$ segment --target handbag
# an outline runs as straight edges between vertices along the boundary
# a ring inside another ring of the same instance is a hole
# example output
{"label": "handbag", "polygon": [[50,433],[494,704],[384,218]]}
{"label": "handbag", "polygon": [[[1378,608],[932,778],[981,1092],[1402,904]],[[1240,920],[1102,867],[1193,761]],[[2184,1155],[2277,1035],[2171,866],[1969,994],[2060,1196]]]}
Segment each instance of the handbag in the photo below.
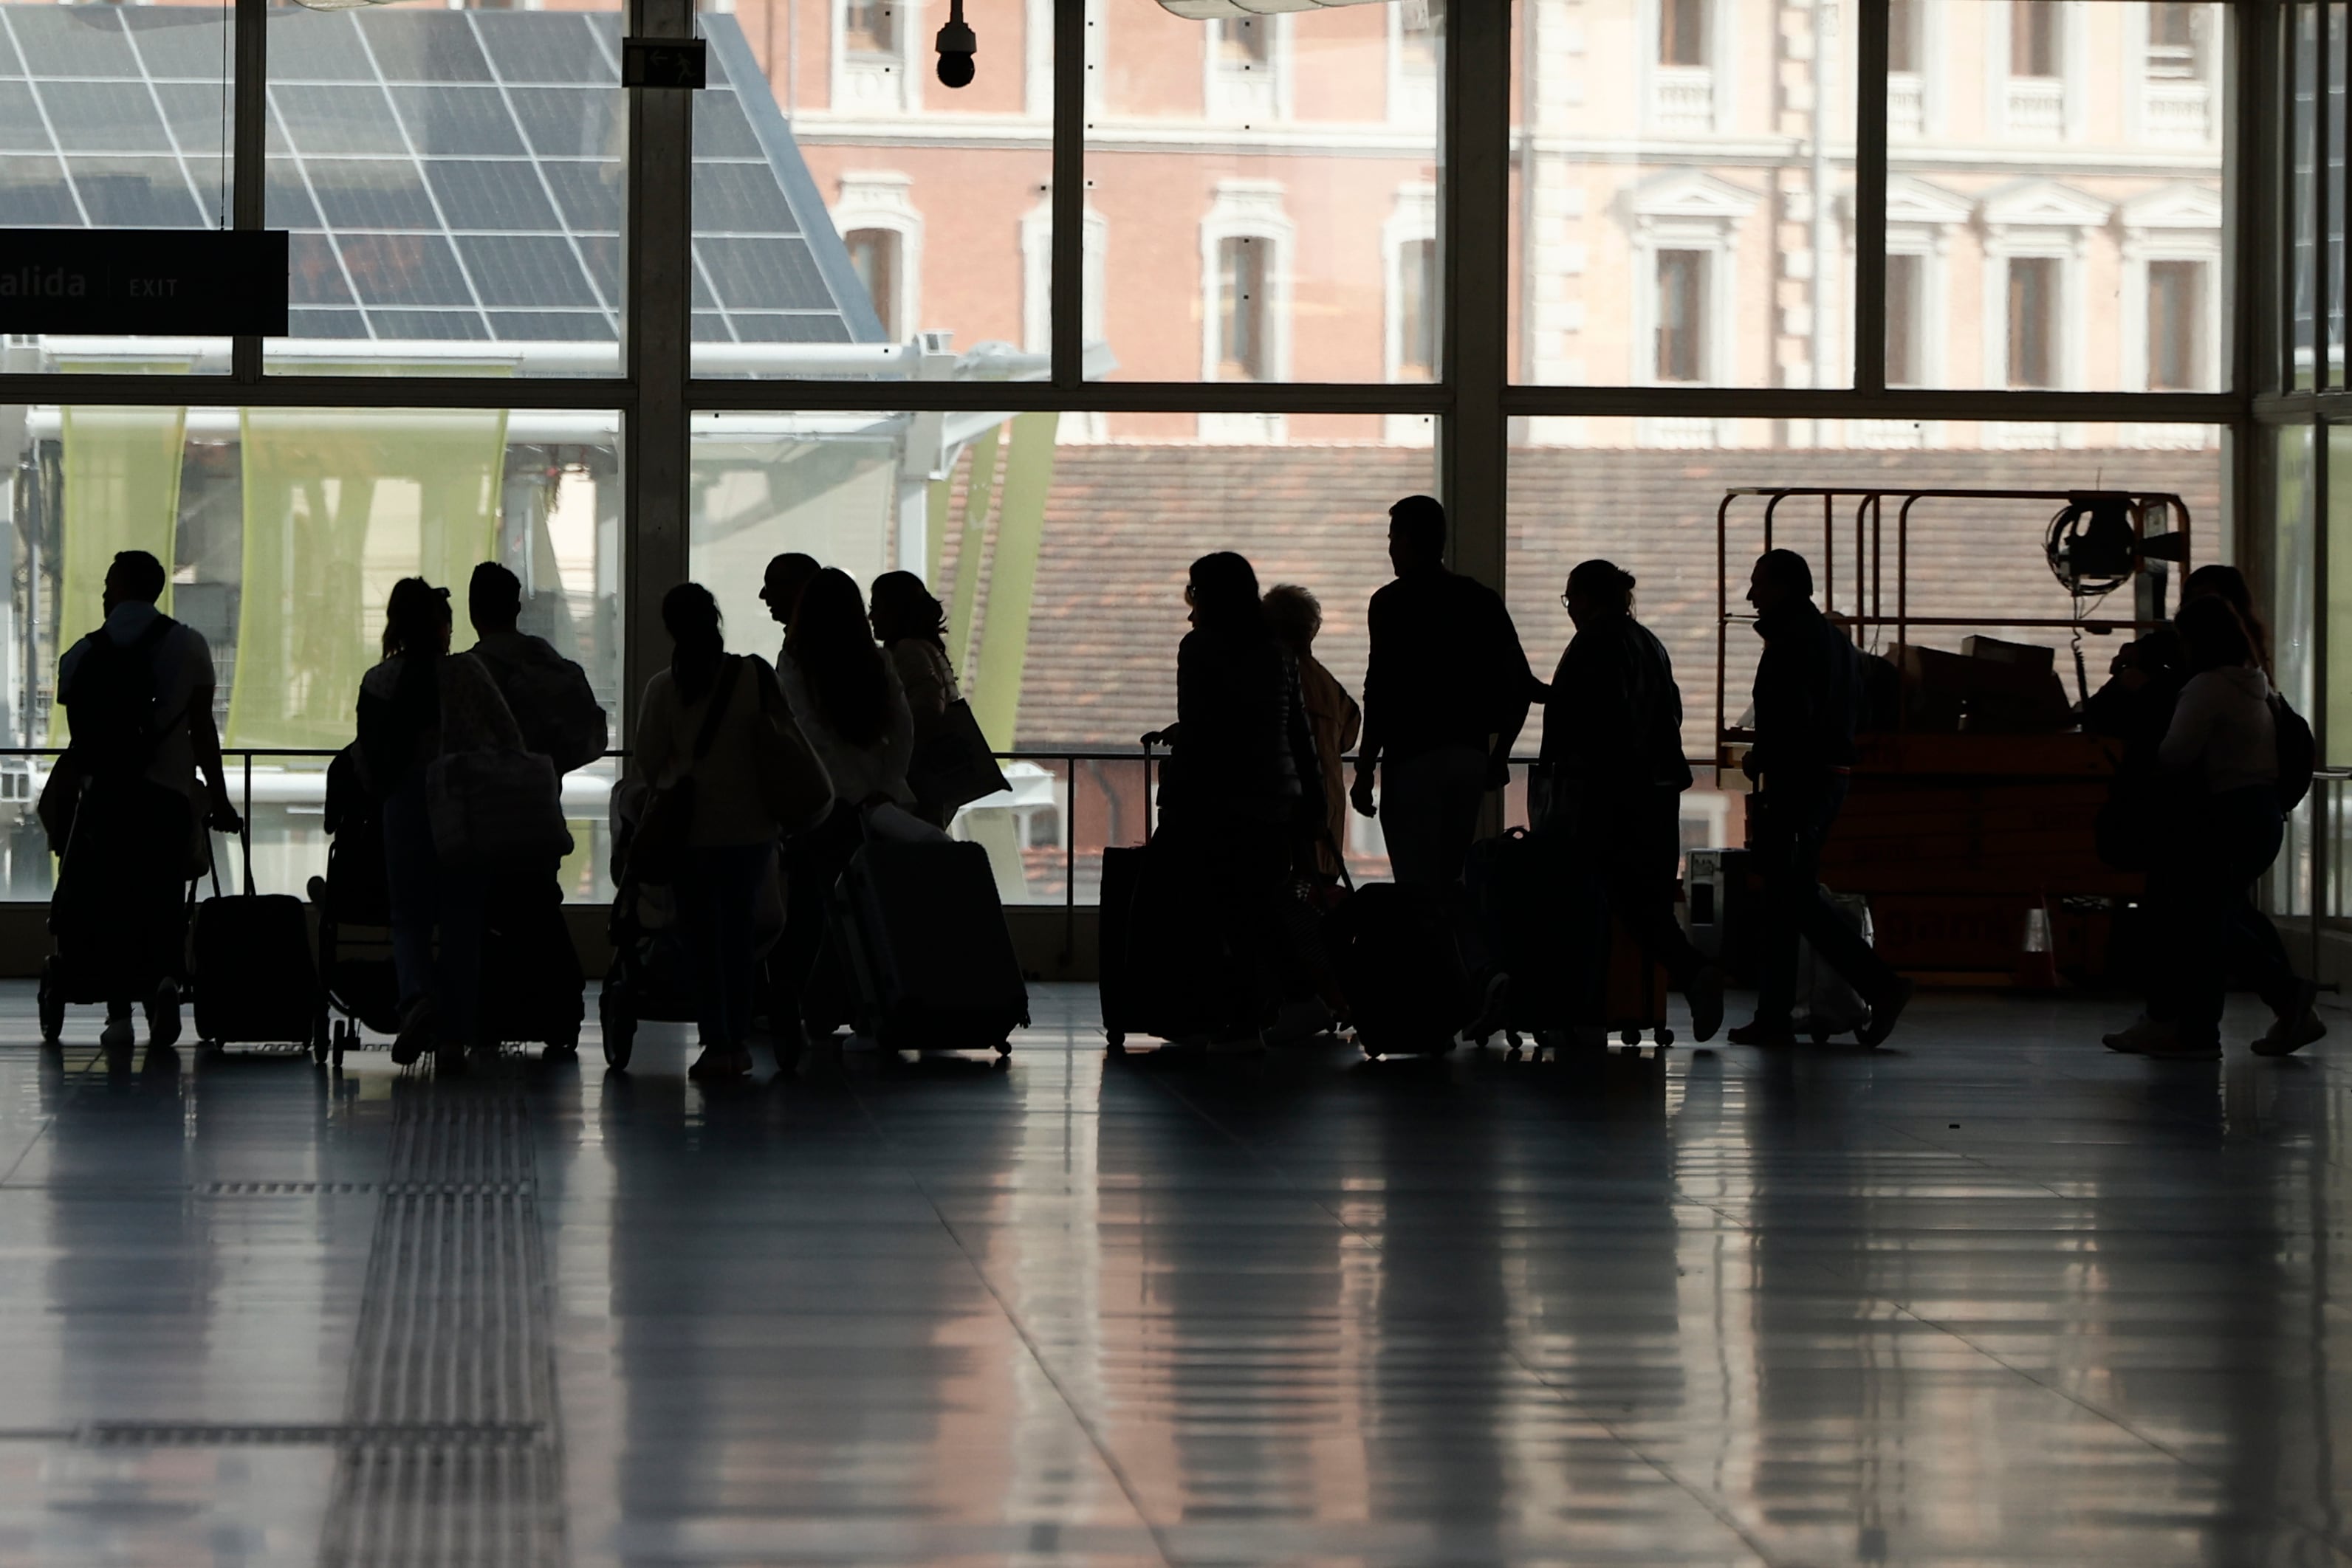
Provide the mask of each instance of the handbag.
{"label": "handbag", "polygon": [[908,781],[919,802],[941,821],[966,804],[1011,789],[967,701],[960,698],[947,704],[937,728],[915,750],[908,770]]}
{"label": "handbag", "polygon": [[819,821],[831,807],[834,796],[832,781],[787,706],[771,667],[756,656],[749,657],[755,668],[761,720],[753,731],[753,758],[761,804],[786,836],[804,830]]}
{"label": "handbag", "polygon": [[575,847],[562,806],[559,779],[549,758],[514,748],[484,748],[443,754],[433,760],[426,769],[427,815],[436,853],[444,863],[467,864],[526,858],[561,859]]}
{"label": "handbag", "polygon": [[695,768],[709,752],[728,707],[743,659],[729,658],[714,686],[709,707],[698,731],[687,769],[674,782],[650,789],[635,829],[616,848],[618,880],[665,885],[675,880],[691,837],[695,807]]}

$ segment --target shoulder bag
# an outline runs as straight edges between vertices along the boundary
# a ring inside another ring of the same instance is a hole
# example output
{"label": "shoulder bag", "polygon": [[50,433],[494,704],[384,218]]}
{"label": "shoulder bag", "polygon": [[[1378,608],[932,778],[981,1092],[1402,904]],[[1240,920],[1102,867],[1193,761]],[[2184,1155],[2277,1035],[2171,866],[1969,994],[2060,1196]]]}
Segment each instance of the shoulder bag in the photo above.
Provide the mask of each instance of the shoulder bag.
{"label": "shoulder bag", "polygon": [[916,749],[908,769],[908,783],[921,806],[942,822],[965,805],[1010,788],[966,699],[960,698],[947,704],[936,729]]}

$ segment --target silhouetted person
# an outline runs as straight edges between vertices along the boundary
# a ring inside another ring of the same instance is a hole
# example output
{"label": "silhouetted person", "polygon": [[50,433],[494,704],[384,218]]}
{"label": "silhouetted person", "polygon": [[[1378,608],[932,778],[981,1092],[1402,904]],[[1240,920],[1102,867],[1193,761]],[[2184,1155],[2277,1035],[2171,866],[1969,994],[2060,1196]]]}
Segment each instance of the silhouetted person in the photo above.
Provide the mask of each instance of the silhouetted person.
{"label": "silhouetted person", "polygon": [[2158,943],[2149,972],[2147,1012],[2133,1026],[2105,1040],[2113,1050],[2156,1056],[2210,1059],[2219,1054],[2219,1030],[2228,977],[2231,930],[2239,904],[2276,857],[2284,831],[2277,790],[2278,752],[2270,687],[2243,621],[2222,598],[2209,595],[2185,602],[2175,620],[2189,674],[2158,751],[2162,766],[2188,787],[2177,798],[2180,810],[2150,869],[2147,894]]}
{"label": "silhouetted person", "polygon": [[1313,655],[1312,646],[1322,627],[1322,612],[1317,597],[1303,586],[1284,584],[1266,591],[1263,608],[1271,632],[1294,658],[1300,696],[1320,776],[1320,821],[1313,858],[1318,876],[1336,880],[1343,869],[1340,858],[1346,842],[1348,801],[1343,763],[1346,752],[1356,745],[1361,732],[1361,709],[1341,683]]}
{"label": "silhouetted person", "polygon": [[1807,560],[1793,551],[1774,549],[1756,561],[1747,598],[1757,612],[1756,628],[1765,643],[1753,687],[1756,735],[1742,768],[1761,789],[1750,800],[1756,856],[1766,883],[1760,984],[1755,1019],[1730,1032],[1733,1043],[1769,1046],[1790,1045],[1800,936],[1865,999],[1873,1012],[1860,1040],[1872,1048],[1886,1040],[1911,995],[1912,985],[1891,969],[1822,893],[1818,881],[1821,852],[1848,791],[1862,694],[1859,657],[1848,637],[1812,603],[1813,581]]}
{"label": "silhouetted person", "polygon": [[871,634],[865,601],[854,579],[836,568],[815,573],[801,594],[788,628],[785,659],[778,673],[789,708],[831,779],[833,804],[824,820],[792,837],[787,847],[786,921],[777,954],[779,976],[810,1032],[829,1035],[846,1009],[838,977],[818,965],[832,890],[864,838],[859,808],[883,802],[911,809],[916,803],[907,778],[914,744],[914,719],[898,674]]}
{"label": "silhouetted person", "polygon": [[1171,751],[1160,790],[1161,830],[1205,879],[1233,959],[1219,975],[1198,979],[1223,988],[1220,1012],[1227,1040],[1251,1040],[1270,1022],[1289,978],[1289,946],[1280,909],[1306,825],[1318,810],[1321,790],[1294,662],[1268,628],[1255,571],[1246,559],[1223,550],[1194,560],[1185,591],[1192,629],[1179,645],[1177,723],[1168,733]]}
{"label": "silhouetted person", "polygon": [[545,639],[519,631],[522,586],[514,572],[493,561],[476,566],[468,584],[468,610],[478,640],[470,652],[482,663],[499,686],[520,727],[526,749],[550,758],[560,776],[586,766],[603,757],[608,743],[608,720],[581,665],[565,658]]}
{"label": "silhouetted person", "polygon": [[749,1072],[756,956],[753,927],[759,889],[771,873],[779,833],[785,826],[772,814],[761,785],[759,727],[782,709],[772,671],[761,658],[728,654],[718,604],[706,587],[687,581],[665,593],[660,612],[674,646],[670,667],[654,674],[646,689],[636,737],[636,764],[655,789],[667,789],[691,776],[693,794],[686,849],[673,884],[679,930],[687,949],[702,1051],[688,1074],[698,1080],[739,1078]]}
{"label": "silhouetted person", "polygon": [[437,852],[430,821],[427,774],[432,762],[446,753],[522,747],[520,728],[485,666],[472,656],[450,656],[452,617],[447,591],[415,577],[397,580],[388,601],[380,663],[363,676],[357,704],[358,742],[368,783],[381,804],[401,1020],[391,1054],[403,1066],[432,1050],[439,1071],[462,1071],[466,1051],[483,1042],[478,1030],[486,894],[492,870],[474,861],[444,861]]}
{"label": "silhouetted person", "polygon": [[1682,747],[1682,700],[1666,648],[1633,613],[1635,578],[1607,560],[1581,562],[1569,576],[1562,600],[1577,630],[1557,665],[1546,706],[1540,758],[1550,795],[1541,831],[1563,836],[1574,862],[1599,875],[1613,913],[1690,1000],[1696,1040],[1709,1040],[1721,1023],[1722,977],[1690,941],[1675,911],[1681,852],[1679,797],[1694,781]]}
{"label": "silhouetted person", "polygon": [[1364,730],[1351,796],[1358,811],[1373,816],[1375,768],[1381,787],[1378,810],[1397,883],[1444,889],[1460,883],[1484,794],[1508,783],[1508,758],[1537,686],[1509,614],[1496,591],[1445,567],[1446,517],[1440,502],[1414,495],[1391,507],[1389,550],[1396,579],[1372,595],[1368,616],[1370,646],[1364,700]]}
{"label": "silhouetted person", "polygon": [[[772,558],[765,570],[760,597],[768,607],[772,619],[789,634],[790,625],[803,591],[822,569],[816,559],[802,552],[785,552]],[[790,657],[787,647],[781,647],[775,668],[781,671]]]}
{"label": "silhouetted person", "polygon": [[[915,573],[891,570],[877,577],[870,588],[869,618],[874,636],[882,645],[906,696],[912,724],[913,749],[918,752],[939,731],[950,705],[961,698],[956,675],[946,651],[947,612]],[[918,815],[943,829],[952,812],[925,804],[918,807]]]}
{"label": "silhouetted person", "polygon": [[209,858],[200,820],[230,833],[242,825],[227,789],[214,716],[215,674],[203,635],[156,609],[167,577],[154,555],[132,549],[116,554],[104,580],[102,627],[79,640],[60,659],[57,691],[71,727],[68,753],[61,766],[81,775],[82,789],[53,904],[52,925],[73,962],[86,953],[98,967],[110,1010],[101,1042],[111,1051],[132,1044],[131,1004],[147,1007],[151,1046],[168,1051],[182,1029],[177,978],[183,957],[186,881]]}

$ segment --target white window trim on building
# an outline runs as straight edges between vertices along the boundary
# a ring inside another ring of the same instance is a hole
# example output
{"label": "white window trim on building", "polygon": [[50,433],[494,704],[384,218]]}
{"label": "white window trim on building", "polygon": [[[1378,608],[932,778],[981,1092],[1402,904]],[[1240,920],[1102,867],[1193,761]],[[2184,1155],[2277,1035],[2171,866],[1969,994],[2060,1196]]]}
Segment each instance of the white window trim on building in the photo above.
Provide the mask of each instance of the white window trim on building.
{"label": "white window trim on building", "polygon": [[1736,70],[1724,68],[1738,58],[1734,0],[1706,0],[1706,63],[1697,67],[1666,66],[1657,58],[1662,23],[1659,0],[1638,0],[1636,19],[1638,92],[1644,128],[1656,133],[1729,133],[1737,130]]}
{"label": "white window trim on building", "polygon": [[[2084,385],[2087,328],[2084,276],[2091,234],[2109,222],[2112,204],[2052,180],[2026,179],[1996,189],[1984,197],[1979,212],[1985,256],[1983,306],[1984,385],[1996,390],[2009,387],[2008,345],[2009,263],[2011,259],[2051,258],[2060,262],[2054,385],[2063,390]],[[2070,426],[2056,434],[2059,444],[2077,444],[2080,432]]]}
{"label": "white window trim on building", "polygon": [[[1200,230],[1202,328],[1201,381],[1214,382],[1223,356],[1220,247],[1227,239],[1248,238],[1266,245],[1265,320],[1269,383],[1291,379],[1291,254],[1297,225],[1284,210],[1284,188],[1277,181],[1221,180]],[[1286,424],[1280,414],[1203,413],[1199,418],[1202,440],[1241,443],[1282,441]]]}
{"label": "white window trim on building", "polygon": [[1433,125],[1437,120],[1441,94],[1437,72],[1423,73],[1407,68],[1406,16],[1407,7],[1422,3],[1426,16],[1425,0],[1396,0],[1388,10],[1387,117],[1391,122],[1415,125]]}
{"label": "white window trim on building", "polygon": [[[1024,107],[1029,117],[1049,119],[1053,111],[1053,0],[1024,0]],[[1090,4],[1088,35],[1090,46],[1099,25]]]}
{"label": "white window trim on building", "polygon": [[921,0],[892,0],[898,12],[898,49],[888,56],[851,55],[846,47],[846,0],[832,0],[830,39],[830,110],[838,116],[863,113],[912,113],[921,109],[922,43],[929,42],[922,26]]}
{"label": "white window trim on building", "polygon": [[845,236],[860,230],[889,231],[899,238],[890,312],[900,327],[900,338],[910,340],[920,326],[923,218],[911,201],[911,176],[894,171],[851,171],[841,175],[841,195],[830,210],[838,233]]}
{"label": "white window trim on building", "polygon": [[[1050,355],[1052,345],[1052,202],[1048,192],[1020,220],[1019,230],[1023,268],[1023,336],[1025,351]],[[1082,240],[1082,338],[1087,345],[1104,341],[1108,222],[1103,214],[1089,204],[1086,210]],[[1097,444],[1108,438],[1108,415],[1101,411],[1067,411],[1062,414],[1057,439],[1063,443]]]}
{"label": "white window trim on building", "polygon": [[[1402,370],[1405,298],[1402,256],[1406,246],[1438,238],[1438,194],[1433,183],[1412,183],[1400,188],[1390,216],[1383,222],[1382,237],[1385,289],[1383,378],[1391,383],[1400,380]],[[1390,414],[1385,423],[1391,444],[1424,444],[1433,438],[1433,424],[1426,416]],[[1437,379],[1442,379],[1443,366],[1433,366]]]}
{"label": "white window trim on building", "polygon": [[[1654,174],[1627,193],[1625,215],[1631,241],[1634,283],[1629,384],[1724,384],[1736,378],[1738,228],[1761,200],[1759,193],[1696,170],[1684,169]],[[1661,383],[1654,372],[1657,321],[1656,258],[1661,251],[1696,251],[1708,255],[1703,373],[1697,383]]]}
{"label": "white window trim on building", "polygon": [[[2014,77],[2010,74],[2011,6],[2004,0],[1984,5],[1985,121],[1999,136],[2025,140],[2048,140],[2051,128],[2032,112],[2042,89],[2022,86],[2043,79]],[[2088,5],[2096,0],[2058,0],[2060,21],[2059,137],[2067,141],[2082,141],[2088,128]]]}
{"label": "white window trim on building", "polygon": [[1915,141],[1941,135],[1948,117],[1947,73],[1937,67],[1946,57],[1942,47],[1947,11],[1942,0],[1916,0],[1914,17],[1920,68],[1916,71],[1890,71],[1888,81],[1888,135],[1894,141]]}
{"label": "white window trim on building", "polygon": [[2223,32],[2226,23],[2221,5],[2198,6],[2198,74],[2190,78],[2152,78],[2147,68],[2151,43],[2148,5],[2142,4],[2123,6],[2124,54],[2123,81],[2126,134],[2133,141],[2183,148],[2218,149],[2221,137],[2220,75]]}
{"label": "white window trim on building", "polygon": [[2116,214],[2121,232],[2122,387],[2128,392],[2150,390],[2149,345],[2146,339],[2149,263],[2162,261],[2195,262],[2205,268],[2196,390],[2219,390],[2225,358],[2221,312],[2217,308],[2224,263],[2222,198],[2213,188],[2183,182],[2126,201]]}
{"label": "white window trim on building", "polygon": [[1210,120],[1255,122],[1290,120],[1292,112],[1293,53],[1289,16],[1271,14],[1254,17],[1267,30],[1267,80],[1258,80],[1258,73],[1231,70],[1223,64],[1221,19],[1202,23],[1203,102]]}

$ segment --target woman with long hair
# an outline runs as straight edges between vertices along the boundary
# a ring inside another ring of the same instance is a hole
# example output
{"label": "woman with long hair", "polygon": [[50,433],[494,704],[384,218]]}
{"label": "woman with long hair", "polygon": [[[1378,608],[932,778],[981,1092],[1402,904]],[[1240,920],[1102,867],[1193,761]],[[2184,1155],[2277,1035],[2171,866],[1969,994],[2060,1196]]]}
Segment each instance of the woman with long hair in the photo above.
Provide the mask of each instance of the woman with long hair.
{"label": "woman with long hair", "polygon": [[864,596],[847,573],[829,567],[809,580],[788,627],[783,664],[778,671],[790,709],[833,780],[834,806],[824,821],[787,841],[787,918],[775,959],[777,984],[812,1035],[830,1036],[846,1015],[846,993],[839,977],[819,967],[830,892],[862,841],[860,807],[886,803],[911,809],[916,801],[907,779],[914,745],[914,721],[902,681],[871,632]]}
{"label": "woman with long hair", "polygon": [[444,752],[522,745],[520,728],[488,673],[470,656],[448,656],[453,621],[448,591],[413,576],[396,581],[388,601],[380,663],[363,676],[357,706],[358,743],[367,783],[381,803],[401,1025],[393,1048],[394,1061],[405,1066],[431,1049],[439,1071],[461,1071],[467,1051],[485,1042],[477,1038],[486,889],[480,867],[443,862],[434,845],[427,793],[427,769]]}
{"label": "woman with long hair", "polygon": [[1560,599],[1576,630],[1559,659],[1545,704],[1540,769],[1547,797],[1538,828],[1561,841],[1571,856],[1600,877],[1617,918],[1691,1001],[1696,1040],[1708,1040],[1721,1023],[1722,978],[1683,931],[1674,909],[1681,852],[1679,797],[1694,781],[1682,747],[1683,705],[1666,648],[1633,614],[1636,577],[1606,559],[1588,559],[1572,569]]}
{"label": "woman with long hair", "polygon": [[[875,579],[870,590],[868,617],[875,636],[898,675],[908,702],[913,727],[913,751],[917,753],[938,733],[950,706],[961,698],[955,671],[946,651],[947,612],[917,574],[903,570],[885,573]],[[927,801],[917,812],[936,826],[945,827],[950,812],[936,810]]]}
{"label": "woman with long hair", "polygon": [[2185,601],[2175,620],[2188,674],[2158,751],[2162,767],[2179,782],[2179,813],[2165,852],[2150,868],[2147,897],[2158,939],[2148,969],[2147,1012],[2129,1029],[2105,1038],[2111,1049],[2153,1056],[2208,1059],[2216,1056],[2236,910],[2278,853],[2284,827],[2277,789],[2278,753],[2271,692],[2254,638],[2225,596],[2208,593]]}
{"label": "woman with long hair", "polygon": [[[664,625],[674,643],[670,665],[647,682],[636,737],[636,759],[643,773],[657,789],[693,778],[692,809],[684,853],[673,884],[678,924],[689,955],[702,1051],[688,1074],[698,1080],[737,1079],[748,1073],[756,959],[753,929],[759,889],[770,873],[780,827],[762,793],[758,748],[764,706],[777,703],[774,674],[761,659],[727,653],[719,609],[706,587],[688,581],[669,590],[660,605]],[[782,1024],[777,1025],[779,1068],[791,1066],[797,1042]]]}

